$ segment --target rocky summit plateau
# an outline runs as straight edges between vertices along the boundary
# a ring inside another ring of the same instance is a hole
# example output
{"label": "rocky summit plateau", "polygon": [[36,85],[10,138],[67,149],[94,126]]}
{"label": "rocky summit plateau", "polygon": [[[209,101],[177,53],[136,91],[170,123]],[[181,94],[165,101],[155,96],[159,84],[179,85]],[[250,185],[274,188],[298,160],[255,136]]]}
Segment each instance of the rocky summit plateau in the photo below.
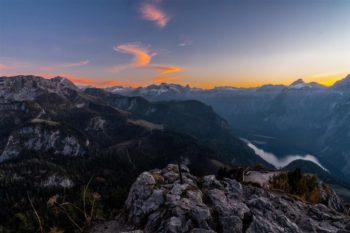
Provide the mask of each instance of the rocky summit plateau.
{"label": "rocky summit plateau", "polygon": [[113,232],[146,233],[181,233],[185,232],[194,233],[239,233],[243,232],[250,233],[281,233],[285,232],[294,233],[308,232],[317,233],[321,232],[328,233],[343,233],[350,232],[350,219],[349,214],[340,198],[330,189],[321,189],[321,203],[313,204],[304,202],[293,196],[283,192],[264,189],[255,184],[255,185],[241,183],[234,179],[225,178],[219,179],[214,175],[199,177],[192,175],[186,166],[181,165],[181,174],[179,174],[178,165],[170,164],[163,169],[156,169],[142,173],[132,185],[123,212],[114,220],[96,225],[90,229],[89,233]]}

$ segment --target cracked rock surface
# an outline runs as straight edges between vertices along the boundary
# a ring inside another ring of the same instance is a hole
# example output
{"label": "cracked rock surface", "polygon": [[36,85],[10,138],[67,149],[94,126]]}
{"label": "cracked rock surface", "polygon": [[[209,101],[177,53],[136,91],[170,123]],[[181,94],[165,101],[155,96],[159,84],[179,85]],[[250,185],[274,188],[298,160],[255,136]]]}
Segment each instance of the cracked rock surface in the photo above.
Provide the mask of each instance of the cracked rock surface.
{"label": "cracked rock surface", "polygon": [[350,217],[345,213],[336,212],[332,202],[328,206],[321,204],[312,205],[297,200],[286,194],[273,192],[260,188],[241,184],[235,180],[229,179],[218,180],[213,174],[200,178],[193,176],[185,166],[181,166],[183,181],[181,183],[177,165],[170,164],[166,168],[142,173],[131,187],[125,206],[126,214],[125,218],[131,228],[127,232],[120,229],[114,229],[114,232],[174,233],[186,232],[193,233],[234,233],[238,232],[259,233],[289,232],[293,233],[310,232],[341,233],[350,232]]}

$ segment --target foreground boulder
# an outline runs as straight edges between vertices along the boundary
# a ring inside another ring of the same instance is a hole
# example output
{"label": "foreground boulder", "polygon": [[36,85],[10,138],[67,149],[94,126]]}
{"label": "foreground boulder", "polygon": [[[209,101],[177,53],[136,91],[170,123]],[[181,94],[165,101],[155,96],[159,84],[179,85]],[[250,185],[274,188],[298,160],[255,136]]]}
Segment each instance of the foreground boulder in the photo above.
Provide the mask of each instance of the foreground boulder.
{"label": "foreground boulder", "polygon": [[[113,232],[178,233],[182,232],[197,233],[209,233],[220,232],[225,233],[246,232],[250,233],[257,232],[261,233],[286,232],[336,232],[341,233],[350,232],[350,218],[345,212],[341,213],[336,211],[334,207],[321,204],[312,205],[299,201],[284,193],[276,193],[260,188],[241,184],[235,180],[229,179],[218,180],[214,175],[198,178],[192,175],[186,167],[182,165],[182,181],[181,183],[177,165],[169,165],[164,169],[145,172],[140,175],[132,186],[125,206],[126,212],[124,217],[120,217],[117,221],[122,222],[121,219],[126,219],[126,224],[115,224],[115,229],[108,229]],[[99,225],[92,232],[108,232],[106,227]],[[100,231],[96,229],[105,229]]]}

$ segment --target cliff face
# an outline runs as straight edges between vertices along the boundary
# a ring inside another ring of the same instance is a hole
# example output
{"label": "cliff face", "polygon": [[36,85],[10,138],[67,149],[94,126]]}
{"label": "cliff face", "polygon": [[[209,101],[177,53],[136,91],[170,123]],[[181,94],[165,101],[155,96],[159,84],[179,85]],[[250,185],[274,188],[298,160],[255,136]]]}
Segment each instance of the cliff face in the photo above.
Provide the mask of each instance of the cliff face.
{"label": "cliff face", "polygon": [[328,198],[328,204],[320,204],[312,205],[299,201],[284,193],[271,192],[261,188],[245,185],[231,179],[218,180],[212,175],[198,178],[190,174],[189,170],[183,166],[182,171],[183,182],[181,184],[177,165],[168,165],[164,170],[154,170],[142,173],[131,187],[128,198],[125,204],[126,214],[115,221],[95,227],[91,232],[129,232],[143,232],[147,233],[156,232],[174,232],[208,233],[221,232],[225,233],[240,232],[257,232],[261,233],[288,232],[350,232],[350,219],[338,198],[329,192]]}

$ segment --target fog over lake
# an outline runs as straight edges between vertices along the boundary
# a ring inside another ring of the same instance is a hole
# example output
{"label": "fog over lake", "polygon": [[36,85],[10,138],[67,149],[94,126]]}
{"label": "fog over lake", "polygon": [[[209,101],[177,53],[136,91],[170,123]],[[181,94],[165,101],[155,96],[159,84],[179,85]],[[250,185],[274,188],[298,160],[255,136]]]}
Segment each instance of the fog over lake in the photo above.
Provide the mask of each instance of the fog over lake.
{"label": "fog over lake", "polygon": [[245,139],[243,139],[251,149],[253,149],[256,154],[277,168],[282,168],[286,166],[292,162],[296,160],[301,160],[310,161],[316,164],[324,170],[328,172],[328,171],[319,161],[315,156],[310,154],[300,155],[287,155],[282,158],[279,158],[274,154],[270,152],[264,151],[263,149],[259,148],[255,145],[249,141]]}

